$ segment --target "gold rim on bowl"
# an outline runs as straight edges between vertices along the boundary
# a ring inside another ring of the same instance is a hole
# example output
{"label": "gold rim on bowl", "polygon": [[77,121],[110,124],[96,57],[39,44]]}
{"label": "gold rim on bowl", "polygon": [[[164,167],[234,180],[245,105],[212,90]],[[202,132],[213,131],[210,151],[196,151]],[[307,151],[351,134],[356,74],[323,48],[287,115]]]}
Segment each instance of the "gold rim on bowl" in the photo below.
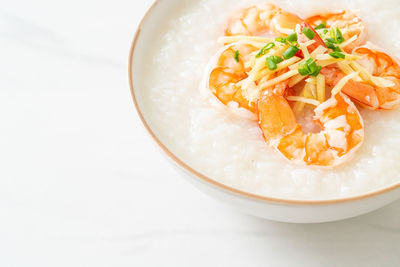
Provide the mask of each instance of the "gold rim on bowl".
{"label": "gold rim on bowl", "polygon": [[146,121],[140,109],[136,98],[132,75],[132,67],[134,52],[141,32],[142,24],[157,4],[159,0],[155,0],[151,7],[148,10],[140,22],[131,45],[128,66],[129,84],[131,93],[136,110],[145,128],[152,138],[167,156],[182,168],[197,178],[208,184],[226,192],[252,200],[272,202],[283,204],[308,205],[322,205],[349,202],[368,198],[383,194],[396,189],[400,187],[400,182],[394,184],[385,188],[379,189],[379,190],[363,194],[345,198],[339,198],[327,200],[293,200],[280,198],[268,197],[250,193],[234,188],[218,182],[206,176],[195,170],[180,159],[169,150],[158,138],[154,133]]}

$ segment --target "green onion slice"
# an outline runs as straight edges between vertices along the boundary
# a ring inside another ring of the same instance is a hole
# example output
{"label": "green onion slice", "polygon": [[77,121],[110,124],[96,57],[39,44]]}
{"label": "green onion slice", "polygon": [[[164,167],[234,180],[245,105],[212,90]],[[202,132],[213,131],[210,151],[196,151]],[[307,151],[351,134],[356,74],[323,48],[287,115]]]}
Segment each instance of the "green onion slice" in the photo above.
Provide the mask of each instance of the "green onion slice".
{"label": "green onion slice", "polygon": [[287,40],[288,41],[292,43],[297,41],[297,35],[298,34],[294,33],[292,34],[291,34],[286,38]]}
{"label": "green onion slice", "polygon": [[295,46],[291,45],[282,55],[284,59],[289,59],[293,57],[299,50],[299,48]]}
{"label": "green onion slice", "polygon": [[330,56],[337,59],[340,58],[345,59],[345,54],[344,54],[340,52],[334,51],[336,52],[329,53]]}
{"label": "green onion slice", "polygon": [[268,57],[266,60],[266,63],[269,69],[272,70],[276,70],[277,68],[277,63],[274,61],[272,57]]}
{"label": "green onion slice", "polygon": [[239,57],[240,54],[238,50],[236,50],[234,54],[234,57],[235,61],[239,63],[240,60]]}
{"label": "green onion slice", "polygon": [[330,49],[334,49],[336,47],[332,42],[326,41],[325,43],[326,47]]}
{"label": "green onion slice", "polygon": [[258,58],[266,54],[267,51],[275,47],[275,43],[273,42],[271,42],[269,43],[261,49],[257,55],[256,54],[256,58]]}
{"label": "green onion slice", "polygon": [[307,66],[302,64],[301,64],[298,69],[300,75],[301,74],[303,76],[305,76],[309,74],[310,72]]}
{"label": "green onion slice", "polygon": [[346,40],[344,38],[342,34],[342,33],[339,28],[336,28],[335,37],[337,41],[337,43],[341,44],[342,43]]}
{"label": "green onion slice", "polygon": [[335,45],[334,43],[330,42],[326,41],[328,42],[325,42],[326,47],[333,50],[333,51],[340,52],[342,51],[340,47]]}
{"label": "green onion slice", "polygon": [[333,38],[326,38],[326,41],[331,43],[336,44],[337,42],[337,40]]}
{"label": "green onion slice", "polygon": [[271,70],[276,70],[277,68],[277,64],[282,62],[284,60],[281,57],[277,56],[269,56],[271,57],[267,57],[266,62],[267,67]]}
{"label": "green onion slice", "polygon": [[339,44],[343,43],[345,40],[341,31],[339,28],[334,28],[336,29],[331,29],[330,33],[330,37],[332,38],[326,38],[327,41],[332,43]]}
{"label": "green onion slice", "polygon": [[327,22],[322,22],[322,23],[318,25],[314,28],[315,30],[322,29],[326,29],[327,25]]}
{"label": "green onion slice", "polygon": [[316,35],[314,31],[308,27],[304,27],[302,31],[307,37],[308,38],[311,40],[313,40],[315,36]]}
{"label": "green onion slice", "polygon": [[320,72],[322,68],[322,67],[317,65],[314,59],[310,58],[304,62],[300,64],[298,70],[300,74],[304,76],[308,75],[313,76],[317,76]]}
{"label": "green onion slice", "polygon": [[278,56],[271,56],[271,58],[275,61],[273,62],[280,63],[284,60],[280,57]]}
{"label": "green onion slice", "polygon": [[275,39],[278,43],[279,42],[284,44],[288,43],[287,42],[286,38],[278,37]]}

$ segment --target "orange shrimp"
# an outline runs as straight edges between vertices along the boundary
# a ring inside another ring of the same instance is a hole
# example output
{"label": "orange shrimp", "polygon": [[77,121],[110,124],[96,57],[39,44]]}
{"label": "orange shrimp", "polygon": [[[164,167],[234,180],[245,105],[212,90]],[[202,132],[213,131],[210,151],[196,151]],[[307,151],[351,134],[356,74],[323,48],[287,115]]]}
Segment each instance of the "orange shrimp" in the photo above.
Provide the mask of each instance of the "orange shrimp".
{"label": "orange shrimp", "polygon": [[[341,91],[352,99],[352,100],[365,107],[369,107],[371,109],[375,109],[379,108],[379,101],[374,87],[368,83],[355,81],[353,80],[349,80],[342,89]],[[326,82],[328,86],[333,87],[344,77],[347,75],[340,70],[340,69],[335,66],[330,66],[322,69],[321,72],[325,77]]]}
{"label": "orange shrimp", "polygon": [[[209,74],[207,87],[212,91],[223,104],[227,105],[232,102],[237,103],[239,108],[245,108],[254,114],[256,111],[256,101],[250,102],[244,97],[240,82],[248,77],[247,71],[243,63],[249,60],[248,56],[253,52],[260,49],[255,47],[250,44],[239,43],[228,45],[222,53],[217,53],[218,60]],[[283,11],[275,5],[269,4],[263,4],[243,9],[229,20],[228,26],[225,32],[226,36],[239,35],[248,35],[253,36],[265,34],[269,32],[279,35],[284,35],[292,32],[297,23],[303,22],[300,18],[293,14]],[[239,51],[239,63],[235,58],[235,51]],[[252,85],[257,87],[257,84]]]}
{"label": "orange shrimp", "polygon": [[291,13],[283,11],[282,9],[272,4],[261,4],[256,6],[252,6],[241,10],[228,21],[228,25],[225,31],[225,36],[240,35],[245,35],[260,36],[271,33],[279,35],[287,35],[291,33],[297,24],[302,22],[303,20]]}
{"label": "orange shrimp", "polygon": [[316,15],[305,19],[313,28],[322,23],[326,22],[328,28],[335,26],[342,29],[347,29],[343,34],[346,40],[352,38],[353,36],[357,36],[357,39],[344,47],[345,51],[350,53],[355,47],[360,46],[364,44],[366,40],[366,28],[361,19],[354,13],[348,10],[342,10],[344,11],[333,13],[329,13]]}
{"label": "orange shrimp", "polygon": [[371,45],[360,47],[354,49],[353,53],[365,56],[367,63],[365,61],[360,63],[366,67],[369,62],[369,66],[373,66],[372,71],[372,75],[389,80],[393,82],[393,86],[387,87],[374,87],[377,97],[379,101],[379,109],[393,109],[400,104],[400,66],[398,62],[387,54],[371,47]]}
{"label": "orange shrimp", "polygon": [[[207,86],[222,103],[226,105],[231,102],[236,102],[241,107],[255,113],[255,103],[249,103],[244,97],[239,82],[248,77],[244,63],[249,55],[250,54],[258,49],[248,44],[234,44],[226,47],[218,57],[217,61],[210,73]],[[235,60],[235,53],[237,53],[237,56]]]}
{"label": "orange shrimp", "polygon": [[[372,69],[372,75],[393,82],[393,86],[385,87],[378,87],[371,81],[368,83],[351,80],[343,87],[342,92],[346,94],[363,106],[369,109],[393,109],[400,104],[400,66],[395,60],[385,53],[378,51],[367,46],[355,48],[353,53],[364,56],[364,60],[360,61],[360,65],[368,69]],[[326,76],[326,81],[329,86],[333,86],[346,75],[335,67],[326,67],[320,72]]]}
{"label": "orange shrimp", "polygon": [[304,133],[301,126],[296,120],[295,116],[289,104],[283,95],[274,94],[267,91],[258,103],[257,107],[259,119],[259,125],[268,144],[275,148],[288,160],[305,165],[328,167],[337,165],[348,159],[362,144],[364,137],[364,130],[363,121],[357,109],[349,98],[340,92],[315,108],[315,122],[321,125],[322,129],[319,133]]}

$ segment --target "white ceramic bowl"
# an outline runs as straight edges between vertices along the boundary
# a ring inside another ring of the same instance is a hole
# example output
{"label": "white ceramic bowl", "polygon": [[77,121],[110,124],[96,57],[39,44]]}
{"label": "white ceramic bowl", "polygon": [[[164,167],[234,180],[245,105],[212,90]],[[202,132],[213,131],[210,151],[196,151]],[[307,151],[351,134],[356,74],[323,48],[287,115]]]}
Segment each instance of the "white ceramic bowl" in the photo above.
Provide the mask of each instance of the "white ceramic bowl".
{"label": "white ceramic bowl", "polygon": [[144,104],[142,92],[143,88],[142,83],[142,67],[146,62],[142,52],[149,48],[145,45],[154,38],[157,27],[166,17],[170,9],[179,4],[180,0],[159,0],[154,3],[143,19],[138,29],[131,47],[129,63],[129,78],[132,96],[139,115],[145,127],[150,135],[175,166],[179,168],[184,176],[202,191],[220,200],[245,213],[277,221],[299,223],[312,223],[334,221],[352,217],[367,213],[390,203],[400,198],[400,182],[391,186],[361,195],[349,198],[345,198],[330,200],[306,201],[300,201],[272,198],[252,194],[232,188],[217,182],[193,169],[172,153],[169,148],[160,141],[155,131],[150,127],[151,123],[151,117],[144,113],[142,108]]}

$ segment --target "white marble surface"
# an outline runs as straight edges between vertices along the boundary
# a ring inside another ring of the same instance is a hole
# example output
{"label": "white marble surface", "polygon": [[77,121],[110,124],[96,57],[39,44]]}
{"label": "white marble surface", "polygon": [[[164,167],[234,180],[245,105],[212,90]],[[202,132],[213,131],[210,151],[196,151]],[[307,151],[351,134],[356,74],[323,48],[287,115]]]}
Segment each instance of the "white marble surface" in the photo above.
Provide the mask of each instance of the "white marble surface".
{"label": "white marble surface", "polygon": [[370,266],[400,266],[400,201],[374,213],[342,222],[316,225],[294,225],[270,222],[240,214],[230,210],[199,192],[181,178],[159,153],[142,127],[131,101],[127,77],[127,62],[130,43],[139,20],[150,5],[151,0],[111,1],[27,1],[2,1],[0,15],[0,266],[97,266]]}

